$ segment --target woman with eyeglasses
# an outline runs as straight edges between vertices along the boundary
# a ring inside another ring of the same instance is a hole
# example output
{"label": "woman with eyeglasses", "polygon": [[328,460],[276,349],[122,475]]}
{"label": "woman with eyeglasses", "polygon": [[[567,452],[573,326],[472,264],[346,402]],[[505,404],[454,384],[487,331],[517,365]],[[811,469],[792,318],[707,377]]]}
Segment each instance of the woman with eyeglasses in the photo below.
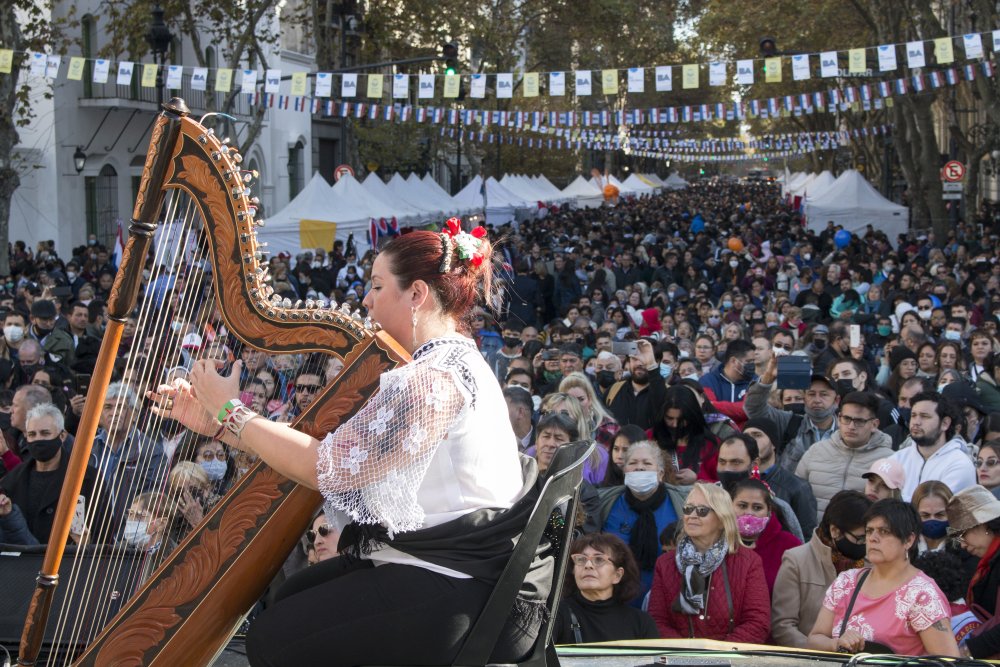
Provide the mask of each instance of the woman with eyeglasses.
{"label": "woman with eyeglasses", "polygon": [[975,460],[977,479],[978,484],[990,490],[993,495],[1000,499],[1000,440],[994,439],[985,441],[981,446]]}
{"label": "woman with eyeglasses", "polygon": [[802,541],[790,532],[781,509],[776,505],[770,488],[759,479],[749,478],[736,483],[730,491],[737,521],[737,526],[742,544],[755,551],[760,558],[763,566],[769,593],[773,591],[775,581],[783,555],[787,550],[801,545]]}
{"label": "woman with eyeglasses", "polygon": [[[976,485],[956,493],[948,504],[949,535],[968,552],[979,560],[964,600],[984,624],[1000,611],[997,604],[1000,587],[1000,501],[986,488]],[[968,637],[962,647],[962,654],[976,658],[993,658],[1000,654],[1000,625],[972,632],[972,636]]]}
{"label": "woman with eyeglasses", "polygon": [[327,560],[338,555],[337,545],[341,532],[332,524],[328,523],[325,513],[322,509],[312,522],[310,529],[306,533],[306,537],[309,543],[313,545],[317,561]]}
{"label": "woman with eyeglasses", "polygon": [[648,610],[664,638],[702,638],[745,643],[765,644],[770,632],[770,606],[766,580],[760,558],[741,543],[732,501],[728,494],[719,486],[697,483],[692,488],[682,509],[683,519],[678,535],[676,550],[668,551],[657,560]]}
{"label": "woman with eyeglasses", "polygon": [[917,558],[917,541],[921,528],[919,516],[911,505],[901,500],[885,499],[875,503],[864,515],[866,555],[871,568],[847,570],[839,575],[827,591],[820,611],[807,643],[808,648],[833,652],[857,653],[861,652],[912,655],[959,656],[958,647],[951,629],[950,603],[935,583],[911,563]]}
{"label": "woman with eyeglasses", "polygon": [[609,641],[659,638],[659,632],[652,618],[647,613],[628,605],[640,588],[639,571],[634,557],[626,544],[614,534],[595,533],[575,539],[570,549],[570,561],[565,583],[565,596],[560,605],[554,625],[553,640],[555,644],[576,644]]}
{"label": "woman with eyeglasses", "polygon": [[780,645],[805,649],[809,635],[819,613],[827,589],[837,575],[847,570],[862,566],[865,553],[864,525],[861,519],[873,503],[860,492],[847,490],[833,496],[811,538],[806,544],[789,549],[784,554],[774,583],[771,613],[773,639]]}

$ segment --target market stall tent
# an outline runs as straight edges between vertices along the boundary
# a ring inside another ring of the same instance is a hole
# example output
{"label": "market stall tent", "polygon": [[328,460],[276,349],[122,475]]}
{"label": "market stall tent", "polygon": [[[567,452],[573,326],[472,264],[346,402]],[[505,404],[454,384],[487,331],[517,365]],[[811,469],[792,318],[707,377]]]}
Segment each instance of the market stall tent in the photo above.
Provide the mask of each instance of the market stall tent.
{"label": "market stall tent", "polygon": [[899,234],[907,233],[909,226],[909,209],[890,201],[877,192],[857,170],[847,170],[832,184],[815,197],[807,197],[804,204],[804,212],[808,228],[817,232],[824,230],[829,220],[855,234],[863,234],[868,224],[887,235],[891,243],[895,244]]}

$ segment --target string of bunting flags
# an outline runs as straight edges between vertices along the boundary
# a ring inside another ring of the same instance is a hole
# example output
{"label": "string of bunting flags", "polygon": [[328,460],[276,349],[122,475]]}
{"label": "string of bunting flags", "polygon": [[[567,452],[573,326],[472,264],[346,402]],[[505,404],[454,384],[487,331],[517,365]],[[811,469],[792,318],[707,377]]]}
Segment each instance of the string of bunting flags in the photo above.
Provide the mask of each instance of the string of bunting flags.
{"label": "string of bunting flags", "polygon": [[[544,85],[546,97],[561,98],[571,92],[578,98],[596,94],[647,93],[647,74],[653,73],[653,92],[673,92],[678,71],[681,90],[701,89],[706,68],[708,88],[723,86],[734,77],[738,85],[751,85],[762,79],[766,83],[782,83],[786,61],[791,65],[791,81],[840,77],[872,77],[898,71],[903,61],[910,70],[922,70],[933,65],[944,67],[958,63],[956,40],[967,63],[962,68],[967,79],[974,77],[977,64],[986,76],[993,76],[983,38],[989,40],[994,54],[1000,51],[1000,29],[903,43],[761,58],[727,60],[722,59],[699,63],[606,69],[519,73],[520,98],[541,97]],[[498,98],[514,98],[515,73],[422,74],[365,74],[298,71],[284,77],[281,69],[258,70],[167,65],[164,72],[166,88],[181,90],[186,76],[191,90],[207,91],[210,78],[215,92],[229,93],[237,84],[241,93],[275,95],[286,108],[292,98],[297,108],[317,110],[309,101],[334,98],[335,77],[339,78],[339,98],[352,99],[360,96],[363,76],[365,98],[382,99],[388,91],[394,101],[411,98],[411,79],[416,79],[416,100],[428,100],[439,97],[455,99],[461,97],[465,80],[469,83],[468,96],[474,99],[486,98],[491,82],[494,96]],[[93,83],[106,84],[111,76],[117,85],[131,85],[137,73],[142,87],[155,88],[159,64],[70,56],[65,72],[66,80],[79,81],[88,73]],[[11,74],[14,66],[27,67],[32,75],[54,80],[60,76],[64,58],[58,54],[0,49],[0,74]],[[958,76],[956,66],[947,69],[913,74],[912,86],[933,87]],[[869,54],[874,54],[877,71],[869,66]],[[286,93],[281,90],[284,80],[291,84]],[[622,73],[625,77],[625,89],[621,89]],[[907,82],[908,76],[891,83]],[[311,91],[309,78],[315,79]]]}
{"label": "string of bunting flags", "polygon": [[503,144],[520,146],[536,149],[576,151],[581,149],[626,151],[631,155],[663,160],[701,162],[730,162],[748,160],[772,159],[802,155],[821,150],[827,150],[839,148],[847,133],[830,133],[826,141],[811,143],[789,143],[751,152],[697,152],[671,149],[660,144],[660,139],[627,138],[623,140],[617,136],[599,139],[553,137],[545,138],[506,134],[494,132],[457,130],[457,128],[441,127],[440,135],[455,138],[459,136],[465,141],[487,145]]}

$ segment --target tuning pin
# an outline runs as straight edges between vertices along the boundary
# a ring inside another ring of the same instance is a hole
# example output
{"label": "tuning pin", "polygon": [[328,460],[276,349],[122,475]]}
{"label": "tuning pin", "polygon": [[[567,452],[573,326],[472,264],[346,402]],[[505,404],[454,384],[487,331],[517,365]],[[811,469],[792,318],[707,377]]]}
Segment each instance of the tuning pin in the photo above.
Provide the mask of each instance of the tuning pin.
{"label": "tuning pin", "polygon": [[227,156],[230,152],[230,147],[226,145],[222,145],[220,149],[221,153]]}
{"label": "tuning pin", "polygon": [[313,309],[316,305],[316,303],[313,299],[309,298],[305,300],[305,307],[308,309]]}
{"label": "tuning pin", "polygon": [[353,321],[362,322],[363,320],[359,311],[355,311],[352,316]]}
{"label": "tuning pin", "polygon": [[207,135],[212,136],[216,135],[215,134],[215,130],[211,128],[208,128],[207,131]]}
{"label": "tuning pin", "polygon": [[290,299],[285,297],[281,303],[282,307],[287,309],[292,307],[292,303]]}
{"label": "tuning pin", "polygon": [[367,329],[372,329],[373,325],[373,323],[370,316],[366,316],[364,320],[364,327]]}
{"label": "tuning pin", "polygon": [[242,178],[243,182],[248,184],[251,183],[254,177],[251,172],[243,172]]}
{"label": "tuning pin", "polygon": [[335,299],[331,298],[327,307],[332,311],[336,310],[338,306],[338,304]]}
{"label": "tuning pin", "polygon": [[294,305],[294,308],[297,309],[301,308],[303,304],[303,302],[300,298],[300,300],[297,300]]}
{"label": "tuning pin", "polygon": [[277,294],[273,294],[271,297],[271,302],[275,307],[280,306],[282,301],[282,297],[281,296]]}
{"label": "tuning pin", "polygon": [[238,153],[234,153],[230,156],[234,162],[234,163],[238,164],[242,163],[243,159],[242,155]]}
{"label": "tuning pin", "polygon": [[[250,199],[250,203],[255,206],[259,206],[260,204],[260,198],[255,196]],[[251,191],[247,188],[246,192],[249,197]]]}
{"label": "tuning pin", "polygon": [[221,142],[224,145],[226,145],[230,143],[230,137],[227,136],[222,139]]}
{"label": "tuning pin", "polygon": [[345,315],[350,315],[351,311],[351,307],[350,304],[346,302],[342,304],[339,311]]}
{"label": "tuning pin", "polygon": [[316,307],[319,309],[324,309],[328,308],[329,304],[328,300],[323,299],[319,299],[316,303]]}

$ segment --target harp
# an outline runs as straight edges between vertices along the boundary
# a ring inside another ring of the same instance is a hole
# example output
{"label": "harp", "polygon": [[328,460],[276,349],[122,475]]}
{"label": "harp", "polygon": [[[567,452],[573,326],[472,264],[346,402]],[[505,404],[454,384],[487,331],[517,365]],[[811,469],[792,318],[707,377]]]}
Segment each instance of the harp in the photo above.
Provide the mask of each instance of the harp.
{"label": "harp", "polygon": [[[174,97],[155,120],[123,256],[108,299],[108,323],[72,453],[46,555],[29,608],[21,640],[18,665],[35,665],[44,640],[77,497],[80,491],[123,330],[142,288],[143,268],[162,220],[169,218],[167,198],[177,195],[201,225],[194,246],[204,253],[204,264],[214,276],[214,302],[228,331],[245,344],[262,351],[279,354],[333,354],[343,359],[343,370],[294,421],[292,427],[320,438],[356,412],[377,389],[380,374],[409,360],[405,350],[347,306],[321,302],[293,303],[272,292],[255,235],[255,208],[240,168],[241,156],[190,116],[184,101]],[[196,527],[162,561],[153,574],[119,605],[113,619],[106,607],[90,635],[73,634],[64,659],[79,665],[208,665],[235,632],[248,610],[265,590],[301,536],[322,498],[317,492],[298,485],[258,462],[242,475]],[[163,346],[169,330],[153,311],[147,319],[156,325],[153,336],[139,339],[138,346]]]}

